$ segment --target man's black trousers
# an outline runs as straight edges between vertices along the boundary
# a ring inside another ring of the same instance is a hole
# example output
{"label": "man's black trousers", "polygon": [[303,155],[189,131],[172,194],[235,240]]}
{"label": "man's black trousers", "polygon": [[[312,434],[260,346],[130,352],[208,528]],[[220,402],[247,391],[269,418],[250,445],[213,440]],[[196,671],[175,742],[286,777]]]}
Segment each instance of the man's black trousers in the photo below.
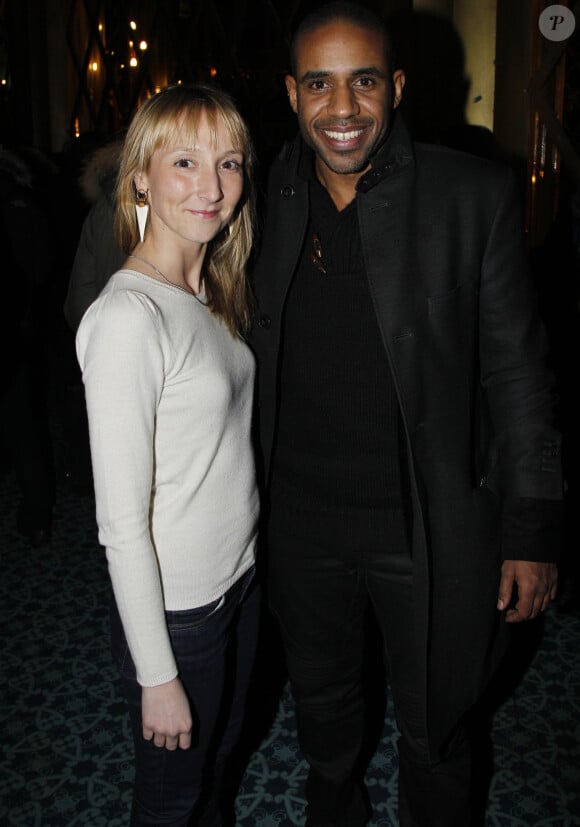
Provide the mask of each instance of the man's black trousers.
{"label": "man's black trousers", "polygon": [[[415,642],[413,602],[415,598],[407,532],[402,511],[371,512],[331,524],[322,517],[315,528],[309,519],[303,526],[296,513],[272,511],[268,531],[268,588],[270,605],[279,622],[284,643],[291,688],[295,700],[299,743],[310,768],[306,784],[308,808],[307,827],[361,827],[370,819],[370,809],[359,766],[365,727],[365,702],[362,684],[365,620],[370,606],[382,635],[389,683],[391,688],[399,730],[399,810],[401,827],[469,827],[469,804],[470,751],[462,728],[452,734],[447,759],[435,765],[429,761],[425,736],[425,714],[421,678]],[[383,673],[378,663],[377,676]]]}

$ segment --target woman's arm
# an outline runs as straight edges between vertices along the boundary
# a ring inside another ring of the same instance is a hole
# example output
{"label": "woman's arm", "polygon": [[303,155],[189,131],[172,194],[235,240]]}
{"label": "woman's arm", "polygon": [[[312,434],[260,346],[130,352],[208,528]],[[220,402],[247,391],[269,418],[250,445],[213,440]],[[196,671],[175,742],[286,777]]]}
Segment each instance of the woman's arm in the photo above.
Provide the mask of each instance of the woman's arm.
{"label": "woman's arm", "polygon": [[171,681],[178,674],[166,625],[160,572],[150,530],[151,509],[154,486],[154,448],[156,413],[163,386],[166,363],[166,348],[157,309],[151,300],[142,294],[126,290],[111,290],[97,300],[84,317],[77,336],[77,350],[85,384],[100,542],[106,547],[110,575],[123,627],[136,668],[138,681],[143,686],[155,686]]}
{"label": "woman's arm", "polygon": [[155,687],[142,687],[142,705],[143,737],[147,740],[153,739],[155,745],[170,750],[190,748],[191,742],[192,718],[189,703],[179,677],[169,682]]}

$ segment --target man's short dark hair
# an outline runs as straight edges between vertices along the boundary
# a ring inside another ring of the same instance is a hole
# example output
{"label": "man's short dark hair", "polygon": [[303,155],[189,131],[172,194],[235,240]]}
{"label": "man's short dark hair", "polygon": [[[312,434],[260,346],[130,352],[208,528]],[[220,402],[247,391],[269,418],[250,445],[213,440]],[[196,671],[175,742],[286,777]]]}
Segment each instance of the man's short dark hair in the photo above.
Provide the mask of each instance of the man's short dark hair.
{"label": "man's short dark hair", "polygon": [[344,0],[336,0],[324,4],[307,13],[294,29],[291,40],[290,51],[291,72],[294,77],[296,76],[296,54],[298,42],[302,36],[330,23],[341,21],[349,22],[358,27],[380,34],[384,40],[387,63],[391,66],[393,50],[391,36],[386,23],[377,13],[362,5]]}

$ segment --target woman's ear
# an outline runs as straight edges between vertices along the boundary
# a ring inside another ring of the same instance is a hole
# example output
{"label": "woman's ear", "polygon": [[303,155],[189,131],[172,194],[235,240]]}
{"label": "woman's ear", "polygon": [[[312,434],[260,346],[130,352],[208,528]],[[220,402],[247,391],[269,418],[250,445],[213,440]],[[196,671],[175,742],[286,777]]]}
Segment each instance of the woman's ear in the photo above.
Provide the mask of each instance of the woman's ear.
{"label": "woman's ear", "polygon": [[134,176],[133,180],[136,191],[147,191],[147,184],[146,177],[141,171]]}

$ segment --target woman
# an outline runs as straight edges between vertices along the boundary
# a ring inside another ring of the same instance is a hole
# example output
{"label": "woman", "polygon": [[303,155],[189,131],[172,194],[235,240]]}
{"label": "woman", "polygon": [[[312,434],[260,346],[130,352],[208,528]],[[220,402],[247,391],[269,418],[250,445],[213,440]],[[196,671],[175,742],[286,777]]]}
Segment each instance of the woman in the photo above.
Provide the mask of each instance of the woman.
{"label": "woman", "polygon": [[228,96],[209,86],[167,88],[146,102],[133,118],[124,143],[117,186],[116,229],[118,242],[129,257],[84,316],[77,335],[77,350],[86,390],[100,542],[105,546],[115,599],[112,627],[114,647],[129,704],[135,744],[136,770],[132,825],[221,825],[218,807],[223,766],[239,733],[257,637],[258,595],[253,582],[258,501],[250,436],[254,361],[242,338],[250,320],[245,268],[252,242],[253,202],[250,177],[252,149],[248,131]]}

